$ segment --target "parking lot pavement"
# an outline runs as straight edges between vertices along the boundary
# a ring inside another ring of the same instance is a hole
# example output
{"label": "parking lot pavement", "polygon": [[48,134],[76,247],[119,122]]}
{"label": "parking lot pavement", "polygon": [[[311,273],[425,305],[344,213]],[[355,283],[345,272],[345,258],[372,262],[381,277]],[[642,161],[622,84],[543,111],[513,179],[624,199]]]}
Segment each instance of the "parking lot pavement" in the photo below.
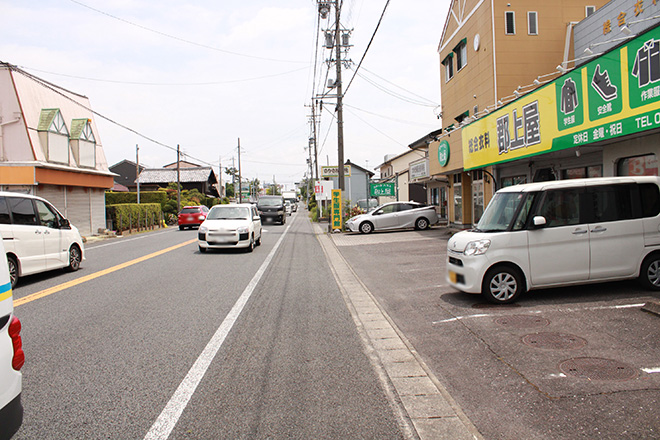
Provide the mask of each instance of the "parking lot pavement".
{"label": "parking lot pavement", "polygon": [[408,231],[384,234],[331,236],[341,255],[458,405],[485,438],[544,438],[581,439],[660,438],[660,415],[657,410],[660,398],[660,316],[643,310],[646,304],[660,301],[660,295],[643,289],[633,281],[540,290],[523,295],[516,304],[505,306],[489,305],[477,295],[464,294],[451,289],[445,282],[446,243],[451,233],[441,228],[428,231]]}

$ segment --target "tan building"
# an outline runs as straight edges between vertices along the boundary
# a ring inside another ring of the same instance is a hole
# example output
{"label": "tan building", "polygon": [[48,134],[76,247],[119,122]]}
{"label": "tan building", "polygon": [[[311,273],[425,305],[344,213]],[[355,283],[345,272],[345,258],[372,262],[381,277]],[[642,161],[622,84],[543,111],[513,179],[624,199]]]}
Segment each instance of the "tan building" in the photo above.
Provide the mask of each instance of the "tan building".
{"label": "tan building", "polygon": [[36,195],[47,199],[65,215],[80,231],[82,235],[91,235],[106,227],[105,216],[105,190],[113,187],[113,174],[109,170],[88,98],[46,82],[10,64],[0,64],[0,190],[20,192]]}
{"label": "tan building", "polygon": [[[429,164],[431,176],[446,176],[449,184],[448,205],[449,224],[459,227],[468,227],[477,222],[498,184],[492,166],[485,166],[466,172],[464,165],[462,127],[502,106],[542,84],[546,79],[555,77],[561,73],[556,68],[574,67],[573,31],[576,24],[604,4],[605,0],[525,0],[457,1],[453,0],[438,47],[441,85],[443,133],[429,148]],[[496,143],[496,139],[477,138],[477,142],[483,147],[484,142]],[[511,176],[511,183],[515,183],[515,176]]]}

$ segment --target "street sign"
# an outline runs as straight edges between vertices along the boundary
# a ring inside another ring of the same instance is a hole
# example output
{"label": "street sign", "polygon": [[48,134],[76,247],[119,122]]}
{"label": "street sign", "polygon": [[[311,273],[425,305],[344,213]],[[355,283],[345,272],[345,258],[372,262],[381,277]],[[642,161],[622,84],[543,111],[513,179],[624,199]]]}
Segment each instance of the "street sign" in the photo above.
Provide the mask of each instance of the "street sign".
{"label": "street sign", "polygon": [[316,201],[323,201],[331,199],[331,192],[333,188],[333,181],[327,181],[321,180],[319,181],[315,181],[314,190],[316,197]]}
{"label": "street sign", "polygon": [[332,189],[332,229],[335,230],[335,229],[342,230],[342,212],[341,199],[342,201],[341,193],[341,189]]}
{"label": "street sign", "polygon": [[[338,177],[339,175],[339,171],[337,166],[321,166],[321,177],[325,178]],[[344,165],[344,177],[351,177],[351,165]]]}
{"label": "street sign", "polygon": [[371,183],[370,186],[370,195],[374,197],[384,196],[395,197],[395,183]]}

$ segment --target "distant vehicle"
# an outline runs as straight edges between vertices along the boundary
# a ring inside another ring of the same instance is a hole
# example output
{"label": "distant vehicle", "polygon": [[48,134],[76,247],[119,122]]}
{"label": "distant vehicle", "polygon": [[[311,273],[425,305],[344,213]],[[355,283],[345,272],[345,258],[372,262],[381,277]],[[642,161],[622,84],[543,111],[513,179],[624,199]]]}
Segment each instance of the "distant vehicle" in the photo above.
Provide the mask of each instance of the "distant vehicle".
{"label": "distant vehicle", "polygon": [[276,195],[274,196],[260,196],[257,203],[257,209],[263,223],[271,221],[278,222],[283,225],[286,221],[286,215],[283,196]]}
{"label": "distant vehicle", "polygon": [[185,206],[178,215],[178,226],[180,231],[186,228],[198,227],[202,224],[206,217],[209,211],[209,208],[205,206]]}
{"label": "distant vehicle", "polygon": [[447,279],[451,286],[463,292],[480,293],[490,302],[502,304],[513,302],[523,293],[533,289],[638,278],[642,285],[652,290],[660,290],[660,177],[631,177],[594,178],[533,183],[508,187],[498,191],[488,205],[476,227],[453,235],[447,245]]}
{"label": "distant vehicle", "polygon": [[287,214],[288,215],[292,215],[293,210],[293,206],[291,202],[289,200],[285,200],[285,210]]}
{"label": "distant vehicle", "polygon": [[378,206],[378,200],[374,198],[369,198],[371,199],[361,199],[357,201],[357,207],[361,209],[366,212],[370,211]]}
{"label": "distant vehicle", "polygon": [[297,205],[298,199],[297,195],[295,191],[284,191],[282,195],[285,201],[289,201],[292,205],[292,209],[294,212],[297,211]]}
{"label": "distant vehicle", "polygon": [[[22,373],[20,372],[25,360],[20,333],[21,324],[18,318],[14,315],[12,290],[7,261],[0,257],[0,439],[8,439],[17,432],[23,421],[23,409],[21,401],[22,387]],[[0,252],[5,253],[4,245],[0,239]]]}
{"label": "distant vehicle", "polygon": [[19,277],[54,269],[66,268],[72,271],[78,270],[84,258],[84,251],[83,240],[77,228],[70,223],[56,208],[45,199],[31,195],[8,192],[0,192],[0,231],[4,244],[4,251],[7,260],[12,288],[16,287]]}
{"label": "distant vehicle", "polygon": [[390,202],[377,207],[370,212],[353,217],[346,222],[346,226],[349,230],[366,234],[370,233],[374,231],[411,228],[423,230],[438,222],[438,216],[433,206],[428,206],[415,202]]}
{"label": "distant vehicle", "polygon": [[212,207],[205,220],[200,226],[198,232],[198,244],[200,252],[205,252],[209,249],[236,248],[245,248],[250,252],[257,246],[261,244],[262,234],[262,228],[261,219],[254,205],[249,203],[242,204],[223,204]]}

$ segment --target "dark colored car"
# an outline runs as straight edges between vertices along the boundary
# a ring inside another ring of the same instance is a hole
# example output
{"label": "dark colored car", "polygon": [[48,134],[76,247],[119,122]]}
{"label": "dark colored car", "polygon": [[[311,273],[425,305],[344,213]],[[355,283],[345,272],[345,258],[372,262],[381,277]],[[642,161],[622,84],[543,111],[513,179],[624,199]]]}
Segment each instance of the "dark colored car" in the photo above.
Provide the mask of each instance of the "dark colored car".
{"label": "dark colored car", "polygon": [[282,196],[261,196],[257,203],[257,209],[263,223],[270,221],[277,222],[285,225],[286,219],[286,215],[284,199]]}
{"label": "dark colored car", "polygon": [[178,224],[180,231],[186,228],[199,227],[204,221],[210,209],[205,206],[185,206],[178,215]]}

